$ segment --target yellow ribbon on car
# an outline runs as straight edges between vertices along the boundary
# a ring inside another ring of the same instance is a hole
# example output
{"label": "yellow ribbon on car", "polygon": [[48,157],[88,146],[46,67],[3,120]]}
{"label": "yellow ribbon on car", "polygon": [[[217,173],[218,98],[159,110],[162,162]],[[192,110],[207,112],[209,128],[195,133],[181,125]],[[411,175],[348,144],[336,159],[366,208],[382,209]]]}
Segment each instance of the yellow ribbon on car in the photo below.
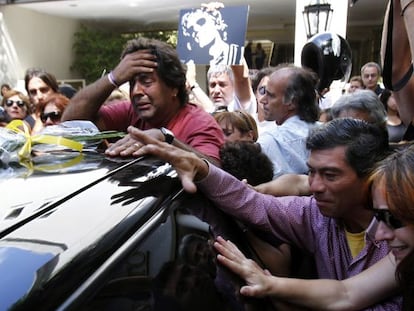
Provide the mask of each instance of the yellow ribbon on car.
{"label": "yellow ribbon on car", "polygon": [[18,151],[18,155],[20,159],[27,159],[31,156],[32,145],[37,144],[53,144],[66,147],[71,149],[77,151],[81,152],[83,148],[82,144],[76,141],[59,136],[45,135],[31,135],[29,127],[24,121],[20,120],[13,120],[5,127],[19,134],[23,134],[25,138],[25,142],[22,148]]}

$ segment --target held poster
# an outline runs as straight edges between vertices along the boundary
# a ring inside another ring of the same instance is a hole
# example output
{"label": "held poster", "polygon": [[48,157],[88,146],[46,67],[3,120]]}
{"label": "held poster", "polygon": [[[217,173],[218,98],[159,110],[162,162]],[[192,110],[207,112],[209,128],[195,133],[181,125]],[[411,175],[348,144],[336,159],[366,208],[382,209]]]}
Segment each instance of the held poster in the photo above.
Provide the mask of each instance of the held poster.
{"label": "held poster", "polygon": [[178,31],[178,39],[177,50],[181,60],[185,64],[192,63],[197,64],[216,65],[223,64],[228,65],[241,64],[243,56],[248,17],[249,6],[236,6],[232,7],[226,7],[214,10],[209,10],[205,8],[184,9],[180,11],[180,15]]}

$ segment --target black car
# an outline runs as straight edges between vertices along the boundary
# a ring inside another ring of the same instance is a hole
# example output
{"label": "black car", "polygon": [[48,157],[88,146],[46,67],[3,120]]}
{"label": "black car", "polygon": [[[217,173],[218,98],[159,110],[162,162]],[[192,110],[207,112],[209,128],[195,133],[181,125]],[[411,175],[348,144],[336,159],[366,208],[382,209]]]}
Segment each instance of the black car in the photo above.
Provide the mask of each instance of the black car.
{"label": "black car", "polygon": [[245,299],[239,295],[241,280],[216,263],[212,242],[217,235],[231,239],[247,254],[255,258],[241,226],[216,208],[200,194],[189,194],[184,192],[176,173],[170,165],[155,158],[123,159],[108,158],[95,150],[75,155],[63,152],[37,157],[30,164],[16,165],[1,163],[0,184],[2,200],[0,215],[0,310],[226,310],[273,310],[270,303],[265,300]]}

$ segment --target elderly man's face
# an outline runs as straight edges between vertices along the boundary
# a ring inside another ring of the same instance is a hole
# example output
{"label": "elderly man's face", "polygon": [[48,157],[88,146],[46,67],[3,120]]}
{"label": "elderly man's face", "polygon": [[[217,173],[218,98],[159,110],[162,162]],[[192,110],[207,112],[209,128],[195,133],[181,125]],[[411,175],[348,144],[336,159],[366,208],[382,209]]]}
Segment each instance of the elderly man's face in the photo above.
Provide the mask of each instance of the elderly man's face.
{"label": "elderly man's face", "polygon": [[291,116],[296,113],[291,103],[284,101],[286,87],[289,80],[290,75],[287,70],[281,69],[272,74],[270,77],[266,87],[261,89],[261,90],[264,95],[261,97],[260,102],[263,106],[264,119],[270,121],[275,121],[279,125],[280,125]]}
{"label": "elderly man's face", "polygon": [[232,101],[234,97],[234,86],[227,73],[221,73],[211,76],[209,83],[209,95],[211,99],[216,107],[221,106],[228,106]]}

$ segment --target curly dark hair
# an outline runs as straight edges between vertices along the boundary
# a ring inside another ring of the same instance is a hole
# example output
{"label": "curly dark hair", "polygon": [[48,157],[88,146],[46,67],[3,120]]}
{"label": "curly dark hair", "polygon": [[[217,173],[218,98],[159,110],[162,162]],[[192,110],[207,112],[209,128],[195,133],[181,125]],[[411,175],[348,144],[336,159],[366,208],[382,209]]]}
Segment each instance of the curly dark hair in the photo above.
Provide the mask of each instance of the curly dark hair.
{"label": "curly dark hair", "polygon": [[263,153],[259,144],[248,141],[236,141],[234,142],[226,142],[220,150],[220,156],[223,169],[231,174],[240,180],[246,179],[249,184],[253,186],[270,181],[273,177],[273,164],[266,154]]}
{"label": "curly dark hair", "polygon": [[188,94],[186,88],[186,72],[185,68],[181,62],[175,49],[167,43],[154,39],[140,37],[128,41],[125,48],[122,53],[121,58],[123,58],[128,54],[141,50],[151,50],[156,56],[156,60],[158,64],[156,71],[160,79],[168,86],[172,88],[177,88],[178,92],[177,96],[182,106],[183,105],[188,102]]}

